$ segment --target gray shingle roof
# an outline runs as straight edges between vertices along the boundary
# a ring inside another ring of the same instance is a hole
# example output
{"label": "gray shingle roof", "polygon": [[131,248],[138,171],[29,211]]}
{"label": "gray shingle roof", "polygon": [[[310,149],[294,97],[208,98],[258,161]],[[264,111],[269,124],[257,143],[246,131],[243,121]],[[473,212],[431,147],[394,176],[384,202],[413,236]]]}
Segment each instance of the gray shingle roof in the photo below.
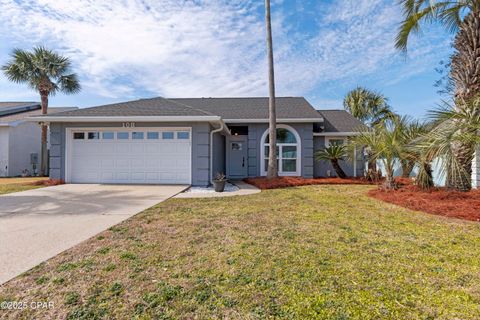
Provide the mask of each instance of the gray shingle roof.
{"label": "gray shingle roof", "polygon": [[[2,116],[0,116],[0,123],[8,123],[10,122],[22,120],[28,117],[41,115],[41,109],[34,109],[36,110],[32,110],[23,112],[19,112]],[[48,115],[52,115],[56,113],[74,110],[79,109],[76,107],[49,107],[48,110]]]}
{"label": "gray shingle roof", "polygon": [[0,117],[2,116],[6,116],[12,114],[24,112],[31,110],[39,109],[41,108],[40,103],[36,102],[0,102]]}
{"label": "gray shingle roof", "polygon": [[[53,116],[70,116],[74,117],[79,116],[193,116],[219,116],[224,119],[268,119],[268,98],[183,98],[167,99],[159,97],[160,98],[144,99],[70,111],[57,114]],[[277,119],[319,118],[319,114],[315,110],[304,98],[298,97],[280,97],[276,99],[277,105]]]}
{"label": "gray shingle roof", "polygon": [[32,105],[39,104],[38,102],[0,102],[0,109],[7,108],[16,107]]}
{"label": "gray shingle roof", "polygon": [[317,110],[324,118],[324,122],[325,132],[357,132],[366,127],[363,123],[344,110]]}
{"label": "gray shingle roof", "polygon": [[[226,119],[268,119],[269,115],[268,107],[269,105],[269,98],[265,97],[258,97],[254,98],[177,98],[168,100],[180,102],[212,113]],[[318,114],[310,103],[302,97],[277,97],[276,102],[277,119],[308,118],[319,118]]]}
{"label": "gray shingle roof", "polygon": [[54,114],[53,116],[69,116],[73,117],[82,116],[92,117],[99,116],[214,116],[214,114],[188,106],[184,104],[159,97],[160,98],[143,99],[94,107],[81,109]]}

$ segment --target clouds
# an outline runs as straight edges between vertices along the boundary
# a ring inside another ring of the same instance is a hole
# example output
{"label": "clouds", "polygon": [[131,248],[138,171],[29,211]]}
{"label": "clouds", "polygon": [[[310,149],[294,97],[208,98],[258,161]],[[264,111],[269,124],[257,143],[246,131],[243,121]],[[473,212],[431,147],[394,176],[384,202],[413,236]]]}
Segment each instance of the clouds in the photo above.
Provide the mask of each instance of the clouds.
{"label": "clouds", "polygon": [[[263,95],[267,93],[263,9],[261,1],[237,0],[233,1],[125,0],[119,1],[85,0],[72,1],[50,0],[25,1],[1,0],[0,22],[3,27],[0,36],[14,45],[26,48],[42,43],[72,57],[86,92],[113,99],[125,99],[142,95],[160,95],[174,97]],[[427,42],[415,44],[407,64],[393,47],[393,40],[399,20],[400,9],[390,1],[374,0],[339,0],[331,3],[323,1],[302,1],[290,7],[282,1],[274,2],[274,44],[276,59],[277,88],[280,95],[322,95],[318,91],[333,82],[341,81],[343,85],[351,84],[363,77],[371,77],[389,68],[395,69],[398,77],[420,70],[408,68],[420,61],[435,60],[446,46],[432,38]]]}

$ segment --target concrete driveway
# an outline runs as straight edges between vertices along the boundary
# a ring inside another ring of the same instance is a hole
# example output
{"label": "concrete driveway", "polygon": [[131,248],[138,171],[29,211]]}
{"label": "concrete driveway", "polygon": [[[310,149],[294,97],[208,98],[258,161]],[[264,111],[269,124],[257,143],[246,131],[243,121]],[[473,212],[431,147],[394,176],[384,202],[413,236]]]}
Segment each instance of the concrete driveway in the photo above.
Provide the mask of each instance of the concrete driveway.
{"label": "concrete driveway", "polygon": [[109,185],[87,184],[67,184],[4,195],[0,196],[0,284],[1,284],[65,250],[126,219],[145,209],[174,196],[189,186],[141,185]]}

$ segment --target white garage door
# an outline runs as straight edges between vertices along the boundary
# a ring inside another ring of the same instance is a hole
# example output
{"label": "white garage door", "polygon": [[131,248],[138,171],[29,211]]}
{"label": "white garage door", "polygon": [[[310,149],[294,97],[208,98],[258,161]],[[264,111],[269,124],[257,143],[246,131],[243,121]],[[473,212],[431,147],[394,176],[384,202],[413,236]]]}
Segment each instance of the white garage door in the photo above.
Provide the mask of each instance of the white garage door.
{"label": "white garage door", "polygon": [[69,145],[67,149],[67,181],[75,183],[107,183],[130,184],[191,184],[191,128],[180,129],[158,128],[106,129],[71,130],[66,133],[70,135]]}

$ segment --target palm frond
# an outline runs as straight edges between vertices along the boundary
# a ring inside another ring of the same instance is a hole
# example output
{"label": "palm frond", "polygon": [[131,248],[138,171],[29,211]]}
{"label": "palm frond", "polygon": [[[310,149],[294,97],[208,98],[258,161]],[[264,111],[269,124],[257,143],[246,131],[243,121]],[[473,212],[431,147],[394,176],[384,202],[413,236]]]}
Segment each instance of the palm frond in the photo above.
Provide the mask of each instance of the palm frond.
{"label": "palm frond", "polygon": [[444,25],[447,30],[451,32],[455,32],[462,21],[462,13],[471,9],[474,2],[478,2],[478,0],[463,0],[445,1],[423,0],[403,0],[399,2],[402,7],[404,19],[399,28],[395,41],[395,47],[403,52],[407,52],[408,43],[409,39],[412,34],[416,34],[420,32],[422,23],[430,24],[436,21]]}
{"label": "palm frond", "polygon": [[48,95],[53,95],[59,91],[69,94],[78,93],[81,89],[77,74],[71,72],[71,63],[69,59],[53,51],[42,46],[38,46],[33,48],[32,52],[20,49],[14,49],[11,55],[12,58],[6,65],[2,66],[2,70],[10,81],[17,83],[25,83],[33,89],[39,91],[48,92]]}

